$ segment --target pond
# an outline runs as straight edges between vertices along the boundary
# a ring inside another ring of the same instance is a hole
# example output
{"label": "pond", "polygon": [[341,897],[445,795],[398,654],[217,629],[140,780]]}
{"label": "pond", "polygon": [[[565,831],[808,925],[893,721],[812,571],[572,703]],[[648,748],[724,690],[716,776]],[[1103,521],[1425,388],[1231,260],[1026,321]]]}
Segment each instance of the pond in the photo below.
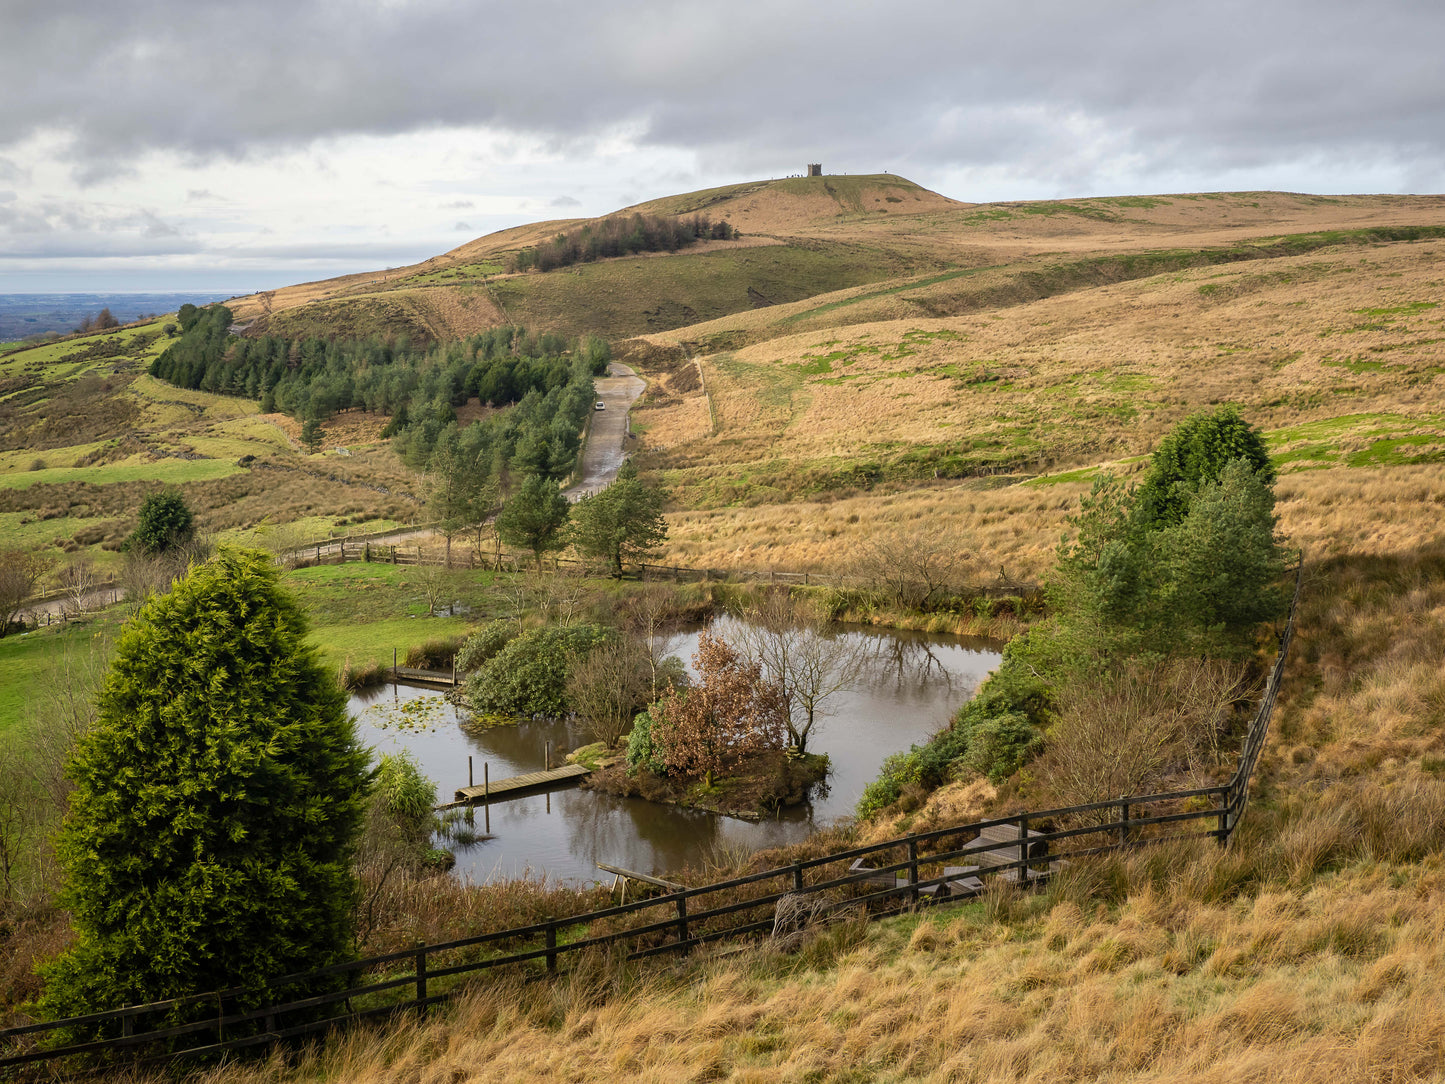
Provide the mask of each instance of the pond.
{"label": "pond", "polygon": [[[858,651],[855,683],[829,699],[809,741],[809,751],[829,754],[833,768],[828,784],[806,804],[782,810],[777,817],[756,822],[571,788],[491,804],[489,812],[477,806],[474,819],[479,833],[489,822],[490,838],[457,851],[457,875],[477,881],[526,875],[589,883],[604,877],[598,861],[652,875],[699,863],[711,853],[778,845],[798,840],[852,812],[864,787],[875,778],[884,758],[936,733],[1000,660],[996,645],[987,641],[909,633],[853,629],[842,633]],[[472,758],[476,784],[482,783],[484,763],[492,781],[543,768],[549,740],[556,765],[561,754],[591,741],[578,721],[566,720],[533,721],[487,729],[464,729],[457,711],[435,691],[389,684],[381,692],[351,700],[360,739],[381,753],[408,749],[435,784],[443,802],[468,781],[468,756]],[[668,651],[690,662],[699,633],[677,635]],[[727,637],[727,619],[712,626]]]}

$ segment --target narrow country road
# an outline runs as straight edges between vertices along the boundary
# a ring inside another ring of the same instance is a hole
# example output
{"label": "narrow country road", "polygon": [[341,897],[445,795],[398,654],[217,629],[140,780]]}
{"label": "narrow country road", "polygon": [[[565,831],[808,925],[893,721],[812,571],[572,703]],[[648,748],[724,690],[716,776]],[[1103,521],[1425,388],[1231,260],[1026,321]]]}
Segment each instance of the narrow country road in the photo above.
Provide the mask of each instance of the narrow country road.
{"label": "narrow country road", "polygon": [[[595,380],[596,400],[604,404],[604,409],[594,412],[579,482],[563,492],[568,500],[574,502],[611,484],[626,457],[628,437],[628,413],[632,404],[647,387],[630,367],[615,362],[609,364],[609,375]],[[35,601],[23,609],[22,615],[28,625],[61,619],[67,610],[73,610],[74,604],[69,598]],[[124,597],[125,591],[118,584],[106,583],[95,588],[86,596],[84,610],[97,610]],[[431,529],[403,528],[372,539],[376,543],[384,545],[430,538],[435,534]]]}
{"label": "narrow country road", "polygon": [[646,385],[630,367],[614,362],[609,364],[609,375],[595,380],[596,399],[605,405],[602,410],[594,412],[591,429],[583,460],[580,481],[563,492],[569,501],[575,501],[606,486],[614,479],[626,456],[628,436],[628,412],[633,402],[640,396]]}

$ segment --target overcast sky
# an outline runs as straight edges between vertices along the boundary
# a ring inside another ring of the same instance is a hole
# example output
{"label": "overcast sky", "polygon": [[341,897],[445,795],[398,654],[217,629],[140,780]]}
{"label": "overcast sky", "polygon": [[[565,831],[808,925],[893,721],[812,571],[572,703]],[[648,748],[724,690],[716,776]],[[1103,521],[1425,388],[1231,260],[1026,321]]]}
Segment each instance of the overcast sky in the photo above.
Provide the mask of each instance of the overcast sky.
{"label": "overcast sky", "polygon": [[790,175],[819,160],[828,172],[896,172],[954,198],[971,201],[1265,188],[1325,193],[1445,191],[1445,5],[1438,0],[1090,0],[912,0],[793,0],[663,3],[640,0],[257,0],[241,5],[189,0],[0,0],[0,293],[81,290],[247,290],[416,261],[502,227],[540,219],[600,214],[643,199],[746,179]]}

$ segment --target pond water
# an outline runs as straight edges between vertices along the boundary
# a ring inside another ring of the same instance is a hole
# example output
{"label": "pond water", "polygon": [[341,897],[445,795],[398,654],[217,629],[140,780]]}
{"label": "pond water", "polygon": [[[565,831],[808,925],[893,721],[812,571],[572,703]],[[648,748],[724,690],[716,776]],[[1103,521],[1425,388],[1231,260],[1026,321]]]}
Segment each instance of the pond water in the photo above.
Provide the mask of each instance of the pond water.
{"label": "pond water", "polygon": [[[597,869],[597,861],[656,875],[704,860],[710,850],[753,849],[795,841],[853,811],[864,787],[875,778],[884,758],[934,734],[1000,660],[996,646],[986,641],[898,632],[851,630],[842,633],[858,651],[855,684],[825,701],[825,712],[809,739],[808,751],[828,754],[833,767],[828,783],[805,805],[782,810],[777,817],[756,822],[569,788],[492,804],[489,812],[475,808],[476,829],[481,833],[490,817],[490,838],[456,851],[458,875],[475,881],[524,875],[587,882],[610,877]],[[484,763],[493,781],[543,768],[547,741],[552,743],[554,766],[564,752],[591,741],[578,722],[566,720],[533,721],[487,729],[465,729],[456,710],[435,691],[388,684],[381,692],[351,700],[361,741],[381,753],[408,749],[435,784],[443,802],[468,781],[468,756],[472,757],[476,784],[482,784]],[[676,635],[669,650],[690,663],[699,633]],[[728,621],[713,626],[726,637]]]}

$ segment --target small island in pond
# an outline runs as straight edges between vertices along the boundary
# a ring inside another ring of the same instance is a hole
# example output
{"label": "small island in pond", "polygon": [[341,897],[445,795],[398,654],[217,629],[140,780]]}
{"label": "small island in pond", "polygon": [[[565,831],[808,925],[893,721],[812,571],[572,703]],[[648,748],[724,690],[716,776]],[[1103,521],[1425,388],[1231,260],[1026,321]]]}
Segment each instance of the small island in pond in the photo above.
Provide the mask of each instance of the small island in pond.
{"label": "small island in pond", "polygon": [[807,802],[815,786],[824,783],[830,767],[827,755],[798,754],[790,750],[766,750],[746,757],[725,775],[682,777],[656,773],[646,768],[629,766],[623,757],[606,758],[580,785],[620,797],[639,797],[652,801],[750,819],[771,815],[780,808]]}

